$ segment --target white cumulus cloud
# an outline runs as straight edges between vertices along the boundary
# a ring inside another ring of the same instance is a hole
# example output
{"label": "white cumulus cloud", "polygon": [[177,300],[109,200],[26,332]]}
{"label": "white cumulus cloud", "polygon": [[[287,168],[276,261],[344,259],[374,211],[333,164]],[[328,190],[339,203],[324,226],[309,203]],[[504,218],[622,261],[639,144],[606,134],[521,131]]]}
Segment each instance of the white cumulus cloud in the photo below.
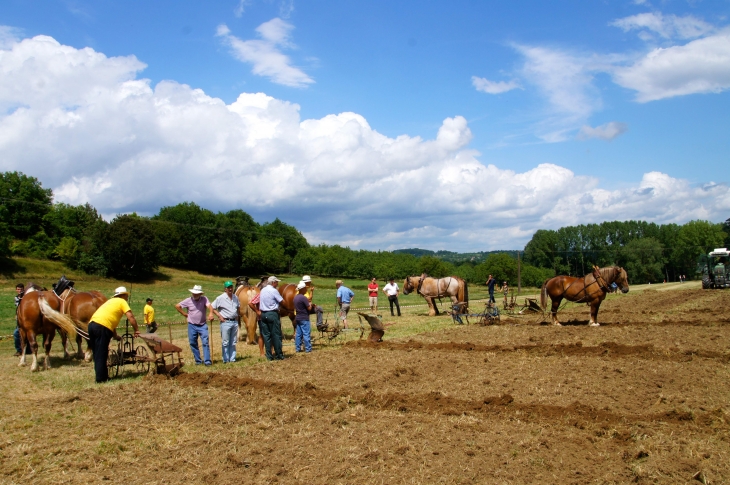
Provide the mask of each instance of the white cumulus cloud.
{"label": "white cumulus cloud", "polygon": [[[543,163],[520,173],[480,161],[480,154],[468,147],[472,134],[463,116],[446,117],[432,140],[404,134],[393,138],[377,132],[362,115],[350,112],[328,115],[318,119],[301,119],[298,105],[260,93],[243,93],[230,105],[184,84],[166,80],[155,85],[137,76],[145,65],[134,57],[108,57],[96,51],[65,46],[48,37],[40,36],[14,43],[0,52],[0,171],[18,170],[36,177],[53,190],[57,200],[75,204],[89,202],[106,215],[135,211],[142,214],[154,214],[163,206],[190,200],[212,210],[245,209],[261,222],[277,217],[298,227],[311,241],[376,249],[419,247],[465,250],[511,248],[525,243],[536,229],[615,219],[640,219],[681,222],[697,218],[722,219],[730,208],[730,191],[724,183],[697,187],[663,173],[651,173],[628,188],[607,191],[596,178],[580,176],[557,164]],[[284,35],[279,28],[261,29],[271,38]]]}
{"label": "white cumulus cloud", "polygon": [[631,65],[618,67],[613,70],[613,78],[616,83],[637,92],[636,99],[640,102],[652,101],[682,95],[701,93],[717,93],[730,88],[730,33],[724,33],[695,40],[683,45],[655,49]]}
{"label": "white cumulus cloud", "polygon": [[295,26],[279,18],[275,18],[260,25],[256,30],[261,39],[243,40],[233,35],[227,25],[220,25],[217,29],[217,34],[231,49],[234,56],[241,61],[252,65],[252,72],[256,75],[267,77],[274,83],[295,87],[305,87],[315,81],[301,69],[293,65],[290,58],[281,51],[285,49],[291,49],[295,47],[291,40],[291,32]]}

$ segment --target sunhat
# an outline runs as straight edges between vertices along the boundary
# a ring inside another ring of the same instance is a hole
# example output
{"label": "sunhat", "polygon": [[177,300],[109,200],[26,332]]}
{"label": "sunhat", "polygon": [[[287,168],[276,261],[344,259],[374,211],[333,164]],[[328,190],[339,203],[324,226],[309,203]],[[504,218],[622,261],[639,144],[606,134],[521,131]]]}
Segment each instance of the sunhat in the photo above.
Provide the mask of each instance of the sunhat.
{"label": "sunhat", "polygon": [[306,283],[307,282],[311,282],[311,277],[308,275],[304,275],[301,281]]}
{"label": "sunhat", "polygon": [[129,294],[129,293],[126,288],[127,287],[121,286],[117,288],[116,287],[114,296],[112,297],[116,297],[122,294]]}
{"label": "sunhat", "polygon": [[268,283],[272,283],[281,281],[281,280],[274,276],[270,276],[268,279]]}
{"label": "sunhat", "polygon": [[302,290],[300,289],[306,288],[306,284],[303,280],[299,282],[296,287],[297,291]]}
{"label": "sunhat", "polygon": [[201,285],[193,285],[195,286],[191,289],[189,289],[190,292],[194,294],[202,294],[204,293]]}

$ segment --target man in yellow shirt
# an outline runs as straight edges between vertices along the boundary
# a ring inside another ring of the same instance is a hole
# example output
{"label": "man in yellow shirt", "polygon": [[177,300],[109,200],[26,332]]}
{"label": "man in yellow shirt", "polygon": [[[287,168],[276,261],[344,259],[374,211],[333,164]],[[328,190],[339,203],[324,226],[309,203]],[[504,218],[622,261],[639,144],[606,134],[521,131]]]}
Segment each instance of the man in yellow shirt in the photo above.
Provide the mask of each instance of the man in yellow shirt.
{"label": "man in yellow shirt", "polygon": [[109,344],[112,338],[121,341],[121,337],[117,334],[116,329],[120,322],[122,317],[126,315],[134,330],[134,336],[139,338],[140,334],[136,320],[128,304],[129,294],[125,287],[118,287],[112,298],[100,306],[92,316],[88,328],[89,342],[93,352],[96,383],[106,382],[108,378],[107,362],[109,350]]}
{"label": "man in yellow shirt", "polygon": [[152,305],[154,299],[147,298],[145,306],[143,312],[144,320],[148,333],[154,333],[158,327],[155,320],[155,311]]}

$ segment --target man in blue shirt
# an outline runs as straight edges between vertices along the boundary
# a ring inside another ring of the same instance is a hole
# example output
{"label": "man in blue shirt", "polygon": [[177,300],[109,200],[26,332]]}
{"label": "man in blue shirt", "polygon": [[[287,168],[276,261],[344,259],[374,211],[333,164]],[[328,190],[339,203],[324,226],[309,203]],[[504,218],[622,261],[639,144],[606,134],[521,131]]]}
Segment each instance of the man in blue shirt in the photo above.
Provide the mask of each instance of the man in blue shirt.
{"label": "man in blue shirt", "polygon": [[487,281],[486,282],[489,292],[489,301],[490,305],[495,303],[494,292],[494,288],[496,283],[496,279],[490,274]]}
{"label": "man in blue shirt", "polygon": [[[279,305],[283,300],[277,288],[280,280],[274,276],[268,278],[268,285],[261,290],[260,297],[259,308],[261,312],[260,331],[263,338],[266,356],[267,360],[283,360],[281,325],[279,317]],[[274,356],[271,351],[272,343],[274,348]]]}
{"label": "man in blue shirt", "polygon": [[340,307],[340,317],[342,320],[344,329],[348,329],[347,320],[347,315],[350,309],[351,303],[354,297],[354,292],[345,286],[343,284],[342,280],[336,280],[337,296],[337,300]]}

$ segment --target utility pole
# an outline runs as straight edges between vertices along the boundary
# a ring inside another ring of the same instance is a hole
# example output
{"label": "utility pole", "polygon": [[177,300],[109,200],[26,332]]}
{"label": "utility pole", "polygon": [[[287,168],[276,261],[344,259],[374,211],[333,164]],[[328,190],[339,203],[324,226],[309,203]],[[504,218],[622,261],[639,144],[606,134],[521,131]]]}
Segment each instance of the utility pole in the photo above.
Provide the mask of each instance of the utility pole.
{"label": "utility pole", "polygon": [[520,256],[520,252],[518,249],[517,254],[517,270],[518,290],[518,296],[520,295],[521,289],[521,267]]}

